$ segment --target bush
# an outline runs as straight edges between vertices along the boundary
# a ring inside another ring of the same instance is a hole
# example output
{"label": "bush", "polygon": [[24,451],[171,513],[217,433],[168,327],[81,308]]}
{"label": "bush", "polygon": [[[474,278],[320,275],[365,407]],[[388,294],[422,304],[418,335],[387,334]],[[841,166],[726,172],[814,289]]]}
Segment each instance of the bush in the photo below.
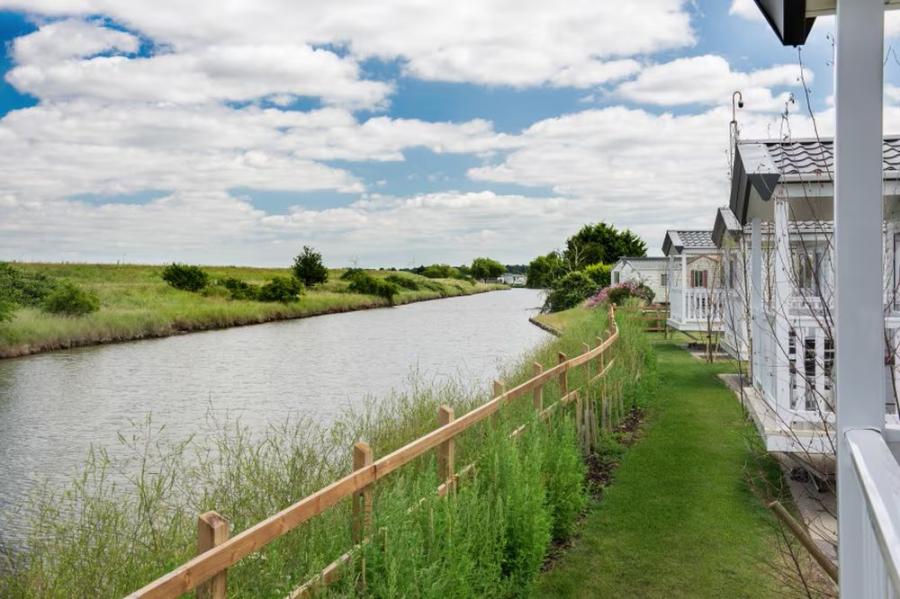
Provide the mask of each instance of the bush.
{"label": "bush", "polygon": [[611,302],[617,305],[621,305],[630,298],[636,298],[647,302],[648,303],[652,302],[655,294],[651,289],[642,283],[638,283],[633,281],[626,281],[626,282],[606,287],[602,289],[590,298],[587,302],[588,306],[595,306],[607,302]]}
{"label": "bush", "polygon": [[571,308],[576,306],[589,297],[596,291],[598,285],[587,275],[579,270],[567,274],[555,282],[553,288],[548,292],[544,307],[545,311],[554,312]]}
{"label": "bush", "polygon": [[15,311],[16,307],[12,302],[7,301],[0,299],[0,323],[11,320]]}
{"label": "bush", "polygon": [[599,263],[587,266],[584,270],[584,273],[592,279],[598,288],[607,287],[611,282],[611,274],[612,266],[607,264]]}
{"label": "bush", "polygon": [[446,264],[434,264],[424,268],[421,274],[426,277],[431,278],[457,278],[461,276],[459,269],[458,269]]}
{"label": "bush", "polygon": [[399,287],[395,284],[384,279],[375,278],[366,273],[360,273],[351,282],[349,289],[354,292],[369,295],[375,295],[383,298],[393,303],[394,298],[399,292]]}
{"label": "bush", "polygon": [[295,278],[289,277],[274,277],[270,282],[262,286],[258,291],[257,300],[265,302],[277,302],[288,303],[296,301],[303,288],[302,284]]}
{"label": "bush", "polygon": [[95,293],[85,290],[70,282],[63,282],[45,298],[42,308],[47,312],[72,316],[80,316],[97,311],[100,306],[99,299]]}
{"label": "bush", "polygon": [[163,269],[162,277],[168,284],[177,289],[196,292],[204,288],[209,283],[209,277],[207,273],[199,267],[190,265],[173,263]]}
{"label": "bush", "polygon": [[15,305],[40,307],[46,298],[59,284],[45,273],[25,271],[6,263],[0,263],[0,300]]}
{"label": "bush", "polygon": [[385,277],[385,280],[402,288],[415,291],[420,289],[420,286],[418,282],[411,278],[399,275],[392,274]]}
{"label": "bush", "polygon": [[347,269],[341,274],[340,279],[343,280],[351,280],[357,276],[357,275],[365,272],[364,269],[353,267]]}
{"label": "bush", "polygon": [[323,263],[321,254],[317,252],[312,248],[308,246],[303,246],[302,252],[295,258],[292,270],[295,277],[307,287],[312,287],[318,284],[326,282],[328,277],[328,271]]}
{"label": "bush", "polygon": [[236,300],[255,300],[259,299],[260,287],[250,284],[242,280],[231,277],[219,280],[218,284],[225,288],[228,292],[231,299]]}

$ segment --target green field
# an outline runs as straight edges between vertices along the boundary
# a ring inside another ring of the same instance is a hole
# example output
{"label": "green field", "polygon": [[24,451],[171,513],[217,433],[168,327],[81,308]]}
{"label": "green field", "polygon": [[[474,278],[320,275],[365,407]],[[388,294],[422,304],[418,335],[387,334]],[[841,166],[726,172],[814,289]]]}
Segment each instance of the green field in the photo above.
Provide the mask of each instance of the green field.
{"label": "green field", "polygon": [[[220,328],[339,312],[388,306],[387,300],[375,296],[350,293],[347,288],[349,283],[340,279],[341,270],[331,270],[328,282],[303,293],[299,301],[287,304],[229,299],[176,290],[161,279],[162,265],[54,264],[23,263],[14,265],[24,270],[40,271],[56,278],[68,280],[97,293],[101,301],[100,311],[81,317],[56,316],[33,308],[20,308],[11,322],[0,324],[0,357],[9,357],[62,348],[169,335],[190,331]],[[453,279],[427,279],[403,273],[423,283],[419,290],[402,289],[393,303],[398,304],[503,289],[502,285],[475,283]],[[290,276],[289,269],[238,267],[204,267],[212,280],[233,276],[251,283],[262,284],[275,276]],[[386,271],[369,271],[373,276],[383,277],[393,273]],[[424,288],[431,283],[436,289]]]}

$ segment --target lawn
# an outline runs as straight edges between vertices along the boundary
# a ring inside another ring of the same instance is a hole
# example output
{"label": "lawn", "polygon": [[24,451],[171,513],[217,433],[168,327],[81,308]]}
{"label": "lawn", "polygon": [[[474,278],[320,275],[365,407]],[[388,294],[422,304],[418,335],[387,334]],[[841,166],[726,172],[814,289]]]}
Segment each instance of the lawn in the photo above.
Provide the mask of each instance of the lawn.
{"label": "lawn", "polygon": [[589,510],[575,545],[540,578],[534,597],[769,597],[790,595],[776,586],[772,570],[777,554],[777,530],[761,499],[752,492],[749,478],[778,481],[777,466],[760,452],[754,431],[744,418],[737,401],[715,375],[733,368],[727,364],[706,365],[669,341],[656,344],[660,395],[650,402],[642,438],[625,453],[612,484],[604,490],[602,499]]}
{"label": "lawn", "polygon": [[[77,318],[47,314],[35,308],[19,309],[11,322],[0,324],[0,358],[74,346],[169,335],[182,332],[234,326],[337,312],[388,306],[388,302],[379,297],[348,292],[348,282],[340,279],[341,270],[331,270],[328,282],[304,292],[299,301],[286,304],[231,300],[227,298],[175,290],[161,279],[162,265],[66,264],[39,264],[27,263],[14,265],[25,270],[41,271],[55,278],[68,280],[97,293],[102,304],[98,312]],[[427,279],[413,275],[401,274],[419,282],[421,286],[417,290],[402,289],[395,299],[396,304],[483,292],[506,287],[451,279]],[[275,276],[290,276],[289,269],[204,266],[212,280],[233,277],[257,284],[263,284]],[[373,276],[384,277],[394,273],[383,271],[369,271]]]}

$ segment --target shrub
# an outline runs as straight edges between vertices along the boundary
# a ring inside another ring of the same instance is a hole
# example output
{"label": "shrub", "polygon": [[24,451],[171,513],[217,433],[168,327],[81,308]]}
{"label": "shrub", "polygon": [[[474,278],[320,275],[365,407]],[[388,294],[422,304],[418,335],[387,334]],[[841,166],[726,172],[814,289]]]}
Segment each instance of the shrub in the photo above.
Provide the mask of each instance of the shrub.
{"label": "shrub", "polygon": [[0,299],[0,323],[11,320],[13,316],[16,306],[11,302]]}
{"label": "shrub", "polygon": [[318,284],[326,282],[328,277],[328,271],[323,263],[321,254],[317,252],[312,248],[308,246],[303,246],[302,252],[295,258],[292,270],[295,277],[307,287],[312,287]]}
{"label": "shrub", "polygon": [[456,278],[460,276],[460,273],[458,269],[446,264],[434,264],[424,268],[421,274],[426,277],[431,278]]}
{"label": "shrub", "polygon": [[648,287],[642,283],[631,281],[627,281],[622,283],[605,287],[587,300],[587,306],[592,307],[607,302],[611,302],[617,305],[622,305],[628,298],[636,298],[648,302],[652,302],[654,297],[654,292]]}
{"label": "shrub", "polygon": [[584,273],[592,279],[598,288],[607,287],[611,282],[611,274],[612,266],[608,264],[598,263],[587,266],[584,270]]}
{"label": "shrub", "polygon": [[15,305],[39,307],[50,293],[57,287],[59,283],[44,273],[25,271],[6,263],[0,263],[0,300]]}
{"label": "shrub", "polygon": [[361,273],[366,272],[360,268],[352,267],[347,269],[341,274],[340,279],[343,280],[351,280]]}
{"label": "shrub", "polygon": [[384,279],[375,278],[366,273],[360,273],[351,282],[349,288],[353,292],[370,295],[375,295],[383,298],[393,303],[394,298],[399,292],[399,287],[395,284]]}
{"label": "shrub", "polygon": [[97,311],[100,306],[99,299],[95,293],[85,290],[71,282],[63,282],[45,298],[42,308],[47,312],[72,316],[80,316]]}
{"label": "shrub", "polygon": [[574,307],[578,305],[596,291],[598,285],[587,275],[579,270],[567,274],[555,282],[553,288],[548,292],[544,307],[545,311],[554,312]]}
{"label": "shrub", "polygon": [[399,275],[392,274],[385,277],[385,280],[402,288],[415,291],[420,289],[420,286],[418,282],[411,278]]}
{"label": "shrub", "polygon": [[257,299],[264,302],[276,302],[289,303],[297,300],[303,286],[296,278],[288,277],[274,277],[271,281],[264,285],[259,289]]}
{"label": "shrub", "polygon": [[209,277],[207,273],[199,267],[190,265],[176,263],[172,263],[164,268],[162,277],[168,284],[177,289],[195,292],[204,288],[209,283]]}
{"label": "shrub", "polygon": [[242,280],[231,277],[219,280],[218,284],[225,288],[228,292],[231,299],[238,300],[255,300],[259,298],[260,287],[250,284]]}

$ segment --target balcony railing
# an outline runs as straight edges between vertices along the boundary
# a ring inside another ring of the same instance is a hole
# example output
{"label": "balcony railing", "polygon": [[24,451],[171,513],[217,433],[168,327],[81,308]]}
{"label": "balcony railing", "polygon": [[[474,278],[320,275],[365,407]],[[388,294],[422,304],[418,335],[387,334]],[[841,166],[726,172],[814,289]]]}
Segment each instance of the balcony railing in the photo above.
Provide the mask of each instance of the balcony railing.
{"label": "balcony railing", "polygon": [[858,595],[859,599],[891,597],[900,597],[900,467],[880,430],[858,429],[845,432],[853,470],[856,475],[852,480],[856,488],[849,492],[841,492],[841,500],[860,504],[851,510],[860,519],[852,524],[853,528],[858,527],[862,534],[862,555],[853,556],[863,571],[853,573],[862,587]]}
{"label": "balcony railing", "polygon": [[725,295],[723,289],[698,287],[689,289],[676,288],[670,289],[670,311],[672,319],[681,322],[721,323],[723,316]]}

